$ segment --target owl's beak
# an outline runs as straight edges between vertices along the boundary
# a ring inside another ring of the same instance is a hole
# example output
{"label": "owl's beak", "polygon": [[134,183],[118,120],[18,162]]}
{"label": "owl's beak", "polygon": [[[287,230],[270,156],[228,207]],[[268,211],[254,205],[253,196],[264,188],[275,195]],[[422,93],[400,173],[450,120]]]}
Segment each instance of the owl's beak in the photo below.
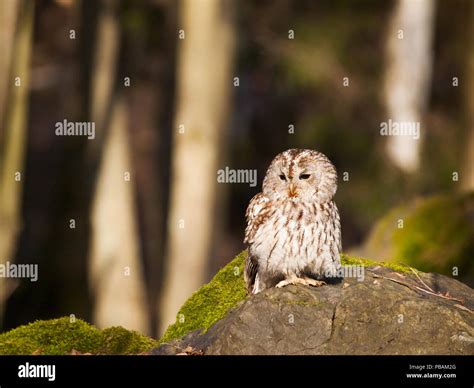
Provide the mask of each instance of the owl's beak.
{"label": "owl's beak", "polygon": [[295,197],[297,195],[297,191],[295,185],[292,183],[290,183],[289,188],[289,197]]}

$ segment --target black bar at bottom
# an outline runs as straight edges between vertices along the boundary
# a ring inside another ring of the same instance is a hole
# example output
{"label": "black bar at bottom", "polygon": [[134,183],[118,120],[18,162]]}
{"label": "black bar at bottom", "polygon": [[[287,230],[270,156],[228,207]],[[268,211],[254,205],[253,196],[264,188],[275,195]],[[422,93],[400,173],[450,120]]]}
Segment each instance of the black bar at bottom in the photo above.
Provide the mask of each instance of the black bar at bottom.
{"label": "black bar at bottom", "polygon": [[474,386],[473,357],[467,356],[270,356],[217,356],[92,356],[0,356],[0,388],[7,388],[21,386],[55,386],[59,387],[78,386],[86,387],[98,384],[125,386],[147,386],[164,386],[166,381],[176,382],[177,386],[184,384],[196,384],[202,382],[214,382],[225,387],[230,381],[253,386],[256,381],[261,380],[268,384],[290,381],[293,387],[304,381],[314,387],[333,381],[338,386],[349,383],[355,386],[425,386],[429,387],[440,386]]}

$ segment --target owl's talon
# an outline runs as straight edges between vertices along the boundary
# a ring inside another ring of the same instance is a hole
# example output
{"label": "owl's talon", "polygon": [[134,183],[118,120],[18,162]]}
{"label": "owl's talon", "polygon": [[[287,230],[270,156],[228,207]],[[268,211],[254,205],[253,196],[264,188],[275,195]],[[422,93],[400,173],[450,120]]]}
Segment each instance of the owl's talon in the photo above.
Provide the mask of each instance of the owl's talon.
{"label": "owl's talon", "polygon": [[294,285],[300,284],[309,286],[318,287],[325,285],[327,284],[323,281],[314,279],[307,277],[300,278],[298,277],[291,277],[293,278],[288,278],[281,281],[274,287],[279,288],[281,288],[291,284]]}
{"label": "owl's talon", "polygon": [[326,282],[321,280],[318,280],[310,278],[304,278],[305,282],[304,284],[315,287],[320,287],[326,285]]}
{"label": "owl's talon", "polygon": [[282,288],[290,284],[294,284],[289,281],[289,279],[286,279],[281,281],[274,287],[278,288]]}
{"label": "owl's talon", "polygon": [[304,284],[304,280],[295,276],[284,279],[276,285],[277,288],[281,288],[288,285]]}

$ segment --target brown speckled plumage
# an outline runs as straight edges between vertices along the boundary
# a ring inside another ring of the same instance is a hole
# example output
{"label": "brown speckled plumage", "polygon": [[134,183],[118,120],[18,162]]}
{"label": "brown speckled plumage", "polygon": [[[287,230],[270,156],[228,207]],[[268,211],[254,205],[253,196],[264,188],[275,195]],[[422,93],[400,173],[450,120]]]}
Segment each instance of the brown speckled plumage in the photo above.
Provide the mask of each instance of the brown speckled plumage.
{"label": "brown speckled plumage", "polygon": [[262,192],[253,197],[249,204],[246,214],[247,224],[244,241],[248,246],[248,257],[245,267],[245,277],[249,292],[256,293],[273,286],[281,286],[292,283],[319,284],[317,280],[335,276],[340,268],[341,232],[338,210],[332,199],[337,189],[337,174],[335,168],[326,156],[319,152],[311,150],[290,149],[276,156],[270,165],[264,178]]}

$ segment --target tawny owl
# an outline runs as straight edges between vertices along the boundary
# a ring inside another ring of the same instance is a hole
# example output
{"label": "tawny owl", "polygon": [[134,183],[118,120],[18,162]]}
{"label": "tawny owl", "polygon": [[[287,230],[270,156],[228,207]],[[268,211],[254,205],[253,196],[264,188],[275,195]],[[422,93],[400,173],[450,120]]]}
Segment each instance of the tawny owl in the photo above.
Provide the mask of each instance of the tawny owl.
{"label": "tawny owl", "polygon": [[252,198],[246,212],[247,224],[244,243],[248,244],[248,256],[245,266],[245,279],[249,292],[255,294],[269,287],[282,287],[289,284],[302,284],[316,286],[325,285],[324,279],[337,277],[340,269],[341,235],[340,221],[337,206],[332,200],[337,188],[337,172],[330,160],[323,154],[314,150],[291,149],[277,155],[271,163],[264,178],[262,191]]}

